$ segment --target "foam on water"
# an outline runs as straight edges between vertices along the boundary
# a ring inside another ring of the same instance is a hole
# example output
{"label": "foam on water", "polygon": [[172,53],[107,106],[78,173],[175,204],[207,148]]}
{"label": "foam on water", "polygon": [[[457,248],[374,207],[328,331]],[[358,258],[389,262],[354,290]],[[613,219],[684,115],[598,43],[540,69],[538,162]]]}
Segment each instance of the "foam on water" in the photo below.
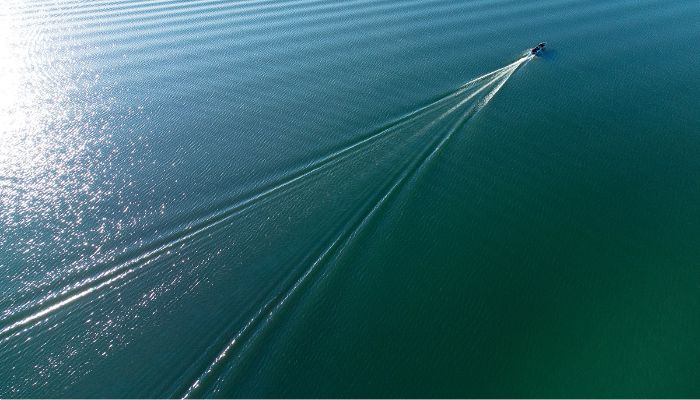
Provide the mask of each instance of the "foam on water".
{"label": "foam on water", "polygon": [[185,398],[205,396],[212,397],[219,395],[224,383],[230,381],[235,373],[236,363],[240,361],[262,330],[282,312],[288,302],[313,277],[318,275],[318,270],[332,258],[340,256],[358,234],[390,199],[399,190],[419,171],[428,164],[458,130],[463,127],[464,123],[486,106],[501,89],[516,70],[535,56],[527,55],[508,65],[480,76],[466,83],[453,93],[444,96],[428,105],[408,114],[409,118],[418,118],[425,112],[438,106],[449,99],[456,99],[456,103],[428,123],[423,130],[429,132],[431,127],[451,114],[460,112],[461,114],[446,132],[435,136],[406,166],[399,175],[392,179],[377,198],[373,199],[369,211],[355,216],[355,221],[330,243],[294,283],[261,307],[257,311],[223,348],[201,374],[181,396]]}
{"label": "foam on water", "polygon": [[[497,85],[485,97],[479,100],[479,107],[471,113],[465,113],[462,120],[474,114],[490,100],[521,65],[531,59],[531,56],[525,56],[517,61],[473,79],[461,86],[453,92],[445,95],[428,104],[408,113],[377,132],[318,159],[268,188],[237,201],[222,210],[199,221],[193,221],[185,231],[179,232],[164,240],[153,249],[145,249],[133,258],[69,286],[52,292],[40,299],[35,299],[28,305],[16,305],[2,313],[5,326],[0,331],[0,340],[4,340],[10,334],[90,294],[129,276],[140,269],[148,265],[153,258],[195,237],[205,233],[244,211],[249,207],[271,195],[322,171],[370,145],[375,141],[396,133],[405,125],[425,117],[429,113],[438,110],[451,100],[458,102],[425,126],[421,131],[427,131],[435,124],[454,112],[492,86]],[[438,151],[451,134],[432,151]],[[394,141],[402,138],[394,136]]]}

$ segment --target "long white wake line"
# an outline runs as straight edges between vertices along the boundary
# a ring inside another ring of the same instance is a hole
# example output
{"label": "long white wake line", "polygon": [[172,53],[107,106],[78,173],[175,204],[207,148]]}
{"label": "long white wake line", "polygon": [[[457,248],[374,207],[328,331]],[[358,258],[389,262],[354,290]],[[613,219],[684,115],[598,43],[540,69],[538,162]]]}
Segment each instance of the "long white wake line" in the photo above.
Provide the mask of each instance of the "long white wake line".
{"label": "long white wake line", "polygon": [[[338,245],[342,242],[338,255],[345,250],[348,244],[364,227],[374,215],[411,174],[410,171],[403,174],[375,204],[365,217],[361,219],[357,227],[348,235],[341,234],[317,257],[312,264],[295,282],[292,286],[278,302],[274,304],[276,297],[265,303],[247,322],[226,345],[214,360],[186,391],[182,397],[189,398],[236,346],[239,341],[263,316],[267,314],[265,321],[269,321],[275,317],[288,301],[318,268],[318,267]],[[497,82],[496,86],[489,92],[483,100],[478,103],[474,111],[465,113],[453,126],[448,133],[443,137],[435,148],[418,164],[418,168],[426,165],[465,120],[478,112],[489,102],[518,68],[532,57],[525,56],[515,62],[472,80],[462,85],[458,91],[448,97],[452,98],[463,91],[460,89],[489,77],[494,77],[476,91],[442,114],[424,129],[429,128],[437,122],[458,109],[467,102]]]}
{"label": "long white wake line", "polygon": [[[455,111],[467,102],[485,90],[501,78],[499,83],[488,94],[484,101],[480,102],[474,112],[470,113],[466,113],[459,119],[431,153],[419,164],[423,166],[452,135],[465,120],[475,114],[491,100],[515,71],[520,64],[519,64],[510,70],[488,82],[481,88],[457,104],[437,118],[441,119]],[[274,310],[270,312],[269,318],[272,318],[274,313],[286,303],[296,290],[311,273],[314,268],[327,256],[338,241],[339,237],[318,257],[312,265],[293,286],[276,306]],[[371,217],[393,193],[410,174],[406,173],[401,176],[389,189],[362,220],[359,226],[348,236],[351,237],[360,230]],[[347,247],[344,244],[343,248]]]}
{"label": "long white wake line", "polygon": [[[260,199],[294,183],[322,169],[326,164],[360,146],[370,142],[388,132],[396,129],[420,115],[425,111],[461,94],[474,84],[488,78],[493,77],[478,90],[444,113],[429,125],[428,128],[500,79],[504,78],[482,102],[482,108],[505,83],[520,65],[532,58],[526,56],[508,65],[478,77],[464,84],[455,92],[406,115],[399,123],[327,156],[311,164],[308,170],[295,177],[270,188],[238,203],[219,213],[223,217],[168,243],[101,273],[95,277],[80,282],[78,286],[66,288],[57,294],[42,300],[40,304],[75,290],[79,291],[54,304],[35,312],[24,318],[0,329],[0,337],[26,326],[96,291],[123,279],[146,266],[155,259],[153,257],[223,223],[236,214],[234,209],[245,208]],[[238,340],[273,304],[266,304],[253,317],[225,348],[201,377],[205,378],[236,344]],[[294,291],[306,280],[320,262],[337,245],[338,237],[292,288],[290,292],[270,311],[270,316],[276,313],[277,308],[281,308]],[[199,386],[200,378],[185,393],[186,398]],[[102,279],[107,279],[94,286],[85,287]],[[383,203],[388,195],[379,200],[379,204]],[[143,260],[143,265],[136,265]],[[437,147],[441,147],[445,139]],[[225,215],[233,210],[233,214]],[[205,219],[217,218],[213,216]],[[14,335],[3,338],[8,339]]]}
{"label": "long white wake line", "polygon": [[[474,111],[471,113],[465,113],[457,124],[460,125],[468,118],[473,116],[477,113],[490,102],[492,98],[496,95],[505,84],[520,66],[531,59],[532,57],[527,56],[520,60],[504,75],[502,80],[476,105]],[[422,165],[427,165],[432,158],[439,152],[444,145],[451,137],[454,131],[452,131],[447,135],[446,135],[427,157],[426,162]]]}
{"label": "long white wake line", "polygon": [[[275,302],[278,298],[274,297],[259,308],[243,327],[235,335],[207,368],[191,386],[187,390],[182,397],[189,398],[194,391],[198,389],[202,381],[212,374],[215,369],[226,357],[248,330],[255,326],[256,323],[263,315],[268,314],[267,320],[272,318],[284,305],[288,300],[318,267],[321,263],[343,239],[345,235],[341,234],[317,257],[312,264],[293,285],[287,292],[281,300]],[[471,99],[506,75],[506,72],[499,69],[500,73],[488,82],[481,88],[442,114],[428,125],[420,130],[424,131],[428,129],[446,116],[453,112],[460,106]],[[390,194],[385,194],[378,202],[383,203]],[[372,215],[377,207],[376,204],[370,212]],[[394,191],[396,184],[390,188],[390,192]],[[489,73],[488,76],[493,76],[493,73]]]}
{"label": "long white wake line", "polygon": [[[395,130],[420,115],[425,111],[461,94],[468,89],[470,85],[490,77],[493,77],[477,91],[461,101],[458,105],[443,114],[422,130],[426,130],[462,104],[471,99],[509,72],[516,65],[524,61],[523,59],[478,77],[464,84],[453,93],[418,109],[408,114],[396,125],[392,126],[349,146],[334,152],[313,163],[310,168],[295,177],[256,194],[217,213],[220,218],[215,215],[205,219],[214,221],[139,256],[68,287],[39,301],[40,305],[62,296],[68,296],[63,299],[31,314],[5,327],[0,330],[0,337],[38,320],[94,292],[126,277],[148,265],[152,258],[189,240],[227,221],[237,214],[237,210],[246,208],[258,200],[293,184],[325,167],[330,162],[362,145],[373,141],[389,131]],[[78,291],[70,296],[71,291]],[[136,265],[143,261],[142,265]],[[100,282],[92,286],[96,282]]]}
{"label": "long white wake line", "polygon": [[480,76],[469,81],[461,85],[460,88],[463,88],[469,85],[482,80],[488,77],[510,69],[514,67],[519,67],[523,63],[532,59],[533,55],[525,55],[512,63]]}

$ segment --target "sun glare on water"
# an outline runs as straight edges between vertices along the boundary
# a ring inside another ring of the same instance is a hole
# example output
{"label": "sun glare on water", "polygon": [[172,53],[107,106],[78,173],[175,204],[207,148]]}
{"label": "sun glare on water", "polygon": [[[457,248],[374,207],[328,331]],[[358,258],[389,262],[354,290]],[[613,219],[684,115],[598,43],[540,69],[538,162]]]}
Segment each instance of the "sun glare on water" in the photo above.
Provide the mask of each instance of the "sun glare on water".
{"label": "sun glare on water", "polygon": [[27,64],[31,51],[20,39],[18,29],[14,24],[10,15],[2,14],[0,18],[0,53],[3,60],[0,66],[0,124],[2,145],[0,147],[0,170],[4,179],[8,178],[17,173],[17,163],[27,149],[22,148],[22,138],[26,136],[32,128],[29,123],[29,105],[34,103],[30,87],[32,79],[32,72]]}
{"label": "sun glare on water", "polygon": [[[109,107],[103,93],[95,89],[95,80],[98,74],[82,65],[80,60],[73,59],[70,47],[76,44],[58,38],[55,26],[36,16],[31,4],[12,3],[0,12],[0,97],[0,222],[6,228],[0,234],[0,245],[10,254],[27,254],[25,261],[36,261],[48,243],[58,244],[65,243],[66,248],[74,245],[85,231],[82,221],[98,199],[106,195],[104,189],[96,190],[97,177],[104,174],[105,144],[109,139]],[[60,255],[54,251],[47,259],[55,259]],[[9,263],[17,263],[11,257]]]}

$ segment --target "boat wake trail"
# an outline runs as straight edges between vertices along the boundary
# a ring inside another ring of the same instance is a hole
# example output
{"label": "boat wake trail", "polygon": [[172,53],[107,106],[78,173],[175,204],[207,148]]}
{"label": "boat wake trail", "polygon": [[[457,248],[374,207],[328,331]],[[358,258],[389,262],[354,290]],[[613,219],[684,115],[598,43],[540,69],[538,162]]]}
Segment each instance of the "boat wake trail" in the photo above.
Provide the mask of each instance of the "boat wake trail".
{"label": "boat wake trail", "polygon": [[[85,259],[66,266],[47,283],[27,290],[10,299],[0,299],[0,356],[10,364],[18,363],[29,353],[34,361],[26,365],[66,377],[65,388],[84,374],[92,373],[90,368],[72,369],[92,352],[98,357],[128,357],[130,353],[124,350],[131,342],[140,343],[187,326],[194,341],[181,348],[182,356],[192,362],[169,369],[158,392],[146,393],[138,397],[216,397],[230,392],[265,334],[273,331],[271,327],[298,307],[302,296],[313,296],[315,287],[341,268],[340,259],[358,243],[359,239],[402,192],[410,191],[423,170],[433,162],[453,137],[464,131],[465,124],[492,100],[516,71],[535,56],[527,56],[475,78],[368,133],[324,151],[322,156],[306,161],[242,194],[235,194],[215,204],[205,204],[196,215],[183,215],[165,234],[100,258]],[[177,313],[185,303],[195,304],[199,313]],[[23,355],[13,350],[22,347]],[[42,345],[49,339],[53,346]]]}
{"label": "boat wake trail", "polygon": [[[0,311],[0,343],[18,333],[28,329],[74,303],[84,300],[92,300],[100,293],[156,264],[159,258],[194,240],[228,224],[249,211],[309,183],[328,172],[352,164],[357,168],[364,154],[394,145],[397,141],[418,143],[425,138],[443,138],[433,144],[431,140],[426,148],[430,158],[442,147],[456,129],[444,136],[434,135],[433,128],[461,113],[458,125],[485,106],[517,69],[533,57],[525,56],[508,65],[477,77],[435,100],[392,121],[371,133],[332,150],[324,156],[300,166],[285,176],[243,196],[238,196],[220,207],[215,207],[216,212],[195,220],[182,229],[165,236],[131,253],[136,255],[119,261],[112,259],[106,260],[101,264],[109,268],[101,268],[100,263],[88,268],[84,265],[78,265],[71,269],[81,273],[88,269],[97,272],[86,278],[78,279],[68,285],[63,278],[63,287],[21,303],[14,302],[11,308]],[[402,174],[396,178],[397,187],[401,185],[406,176]],[[390,196],[394,189],[390,186],[386,194]],[[327,251],[333,250],[337,245],[330,245]],[[308,271],[314,271],[315,262]],[[376,204],[380,205],[386,200],[381,200]]]}
{"label": "boat wake trail", "polygon": [[[406,191],[454,136],[462,131],[466,123],[492,100],[519,67],[531,58],[525,57],[475,78],[367,134],[327,150],[324,155],[298,165],[283,176],[271,179],[246,193],[233,196],[215,205],[205,205],[199,217],[183,216],[182,223],[148,243],[133,246],[110,258],[86,260],[64,268],[59,280],[10,300],[0,300],[0,355],[11,365],[31,353],[35,364],[53,374],[70,376],[66,383],[82,378],[70,368],[94,351],[100,357],[129,355],[128,351],[119,352],[119,348],[187,326],[201,342],[191,343],[181,350],[192,363],[172,366],[158,393],[146,393],[143,397],[173,396],[192,397],[212,397],[226,393],[243,373],[247,361],[272,325],[293,310],[303,296],[312,296],[314,286],[341,268],[338,260],[353,247],[361,236],[402,191]],[[199,315],[172,312],[185,302],[210,305]],[[42,340],[28,340],[40,336],[56,345],[44,346]],[[12,350],[22,346],[23,356]],[[90,368],[83,368],[81,374],[92,373]]]}
{"label": "boat wake trail", "polygon": [[[487,105],[516,71],[534,56],[527,55],[508,65],[478,77],[464,84],[454,91],[407,115],[387,128],[342,149],[319,161],[322,165],[344,153],[401,130],[400,126],[409,125],[411,121],[431,116],[429,120],[425,121],[417,132],[424,135],[429,132],[429,138],[410,156],[403,161],[375,192],[366,198],[364,205],[348,218],[342,228],[317,252],[315,257],[305,261],[306,267],[256,310],[244,324],[230,327],[229,334],[219,335],[220,350],[199,374],[189,380],[192,384],[183,391],[173,394],[184,397],[215,397],[234,385],[239,368],[265,329],[273,323],[294,298],[315,282],[331,273],[330,265],[344,254],[381,210],[424,168],[429,164],[452,137],[464,127],[465,123]],[[440,122],[449,121],[443,128]]]}

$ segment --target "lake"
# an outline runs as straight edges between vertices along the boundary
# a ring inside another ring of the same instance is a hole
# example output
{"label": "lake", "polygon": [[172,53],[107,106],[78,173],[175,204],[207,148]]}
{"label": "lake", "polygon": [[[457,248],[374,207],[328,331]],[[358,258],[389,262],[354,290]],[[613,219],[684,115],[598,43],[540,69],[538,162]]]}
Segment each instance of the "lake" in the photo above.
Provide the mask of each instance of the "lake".
{"label": "lake", "polygon": [[[700,2],[648,0],[321,1],[317,0],[9,0],[0,13],[0,223],[0,397],[700,397],[700,111]],[[544,40],[547,46],[534,56],[528,50]]]}

